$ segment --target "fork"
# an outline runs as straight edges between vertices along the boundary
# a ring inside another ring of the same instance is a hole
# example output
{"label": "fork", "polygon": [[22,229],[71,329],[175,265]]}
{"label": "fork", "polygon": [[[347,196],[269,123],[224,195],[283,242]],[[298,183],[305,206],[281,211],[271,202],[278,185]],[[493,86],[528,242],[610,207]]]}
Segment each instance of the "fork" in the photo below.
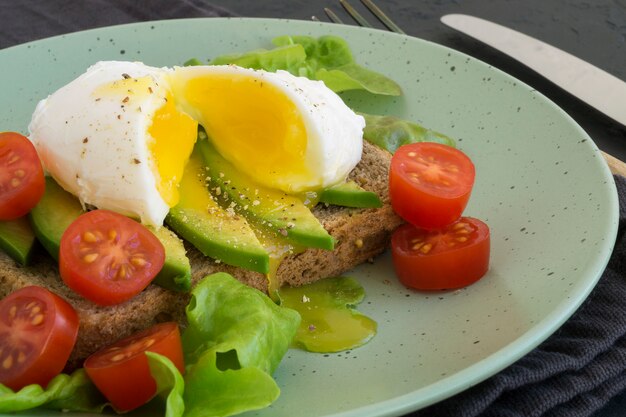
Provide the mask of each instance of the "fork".
{"label": "fork", "polygon": [[[371,0],[360,0],[363,5],[381,22],[391,31],[401,34],[407,34],[396,24]],[[600,151],[612,173],[624,176],[626,176],[626,163],[611,155],[603,151]],[[371,28],[374,27],[346,0],[339,0],[339,2],[349,15],[356,21],[359,26]],[[341,24],[345,24],[332,9],[327,7],[323,9],[330,20],[334,23]],[[312,16],[312,20],[319,21],[318,17]]]}

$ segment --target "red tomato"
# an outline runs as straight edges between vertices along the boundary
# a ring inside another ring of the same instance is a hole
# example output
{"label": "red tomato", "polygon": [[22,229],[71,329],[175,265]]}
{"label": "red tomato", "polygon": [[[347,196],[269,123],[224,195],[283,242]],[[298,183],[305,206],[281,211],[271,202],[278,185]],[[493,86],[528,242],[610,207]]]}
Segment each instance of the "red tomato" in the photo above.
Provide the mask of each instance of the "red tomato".
{"label": "red tomato", "polygon": [[106,210],[94,210],[81,215],[65,230],[60,243],[59,258],[60,274],[64,282],[77,293],[100,305],[112,305],[126,301],[146,288],[163,266],[165,257],[164,247],[155,235],[139,223],[125,216]]}
{"label": "red tomato", "polygon": [[407,286],[421,290],[436,290],[460,288],[468,285],[480,279],[489,269],[490,233],[488,226],[480,220],[468,217],[462,217],[459,221],[438,231],[430,231],[417,228],[409,224],[405,224],[397,229],[392,236],[392,255],[395,271],[401,282]]}
{"label": "red tomato", "polygon": [[13,220],[26,214],[40,201],[45,189],[45,183],[43,171],[38,155],[32,143],[21,134],[13,132],[1,132],[0,137],[0,220]]}
{"label": "red tomato", "polygon": [[156,383],[150,372],[146,351],[154,352],[165,356],[171,360],[181,373],[185,372],[181,340],[178,325],[173,322],[159,324],[117,342],[93,354],[85,360],[84,366],[86,373],[98,388],[118,411],[128,411],[147,403],[156,393]]}
{"label": "red tomato", "polygon": [[63,370],[76,341],[79,325],[79,318],[72,306],[60,297],[41,287],[29,286],[15,291],[0,301],[0,382],[16,391],[29,384],[38,384],[45,387],[51,379]]}
{"label": "red tomato", "polygon": [[390,170],[389,189],[392,205],[397,214],[410,223],[418,227],[429,229],[436,229],[446,226],[459,219],[469,199],[475,176],[474,166],[470,159],[462,152],[452,147],[436,143],[424,142],[401,146],[395,153],[392,158]]}

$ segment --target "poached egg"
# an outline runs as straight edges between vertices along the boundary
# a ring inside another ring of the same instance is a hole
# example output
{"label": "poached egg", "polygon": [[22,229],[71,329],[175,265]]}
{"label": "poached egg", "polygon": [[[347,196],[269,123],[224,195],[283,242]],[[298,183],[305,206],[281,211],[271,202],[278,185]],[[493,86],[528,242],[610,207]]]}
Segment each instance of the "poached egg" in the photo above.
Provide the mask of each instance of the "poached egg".
{"label": "poached egg", "polygon": [[37,149],[45,170],[64,188],[78,197],[83,204],[111,210],[140,219],[143,224],[160,227],[169,210],[179,201],[178,186],[196,139],[198,123],[203,126],[216,149],[238,169],[262,185],[294,194],[309,191],[319,191],[344,180],[360,159],[362,151],[362,132],[365,125],[364,119],[348,108],[339,97],[320,81],[313,81],[281,71],[273,73],[230,66],[208,66],[157,68],[135,62],[103,61],[92,66],[82,75],[38,103],[29,126],[30,138]]}

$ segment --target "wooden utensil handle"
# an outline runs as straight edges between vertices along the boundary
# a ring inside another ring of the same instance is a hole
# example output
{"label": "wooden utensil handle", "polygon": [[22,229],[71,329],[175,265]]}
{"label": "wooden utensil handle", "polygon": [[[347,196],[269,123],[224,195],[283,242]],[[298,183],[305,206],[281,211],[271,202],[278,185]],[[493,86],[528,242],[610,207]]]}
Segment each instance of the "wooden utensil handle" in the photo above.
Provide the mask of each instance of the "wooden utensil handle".
{"label": "wooden utensil handle", "polygon": [[613,174],[619,175],[626,176],[626,163],[616,158],[611,155],[601,151],[603,156],[607,162],[610,169]]}

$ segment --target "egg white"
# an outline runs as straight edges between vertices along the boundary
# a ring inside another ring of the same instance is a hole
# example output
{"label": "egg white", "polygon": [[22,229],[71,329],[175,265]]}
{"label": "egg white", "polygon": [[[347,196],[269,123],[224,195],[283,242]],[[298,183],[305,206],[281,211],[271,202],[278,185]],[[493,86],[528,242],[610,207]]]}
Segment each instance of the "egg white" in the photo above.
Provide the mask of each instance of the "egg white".
{"label": "egg white", "polygon": [[[156,110],[162,106],[168,93],[167,70],[150,67],[136,62],[107,61],[95,64],[79,77],[38,103],[29,126],[30,138],[36,147],[45,170],[64,188],[78,197],[82,203],[114,211],[137,218],[147,225],[161,226],[169,208],[158,191],[150,154],[147,145],[147,132]],[[122,83],[121,87],[110,87],[113,82]]]}

